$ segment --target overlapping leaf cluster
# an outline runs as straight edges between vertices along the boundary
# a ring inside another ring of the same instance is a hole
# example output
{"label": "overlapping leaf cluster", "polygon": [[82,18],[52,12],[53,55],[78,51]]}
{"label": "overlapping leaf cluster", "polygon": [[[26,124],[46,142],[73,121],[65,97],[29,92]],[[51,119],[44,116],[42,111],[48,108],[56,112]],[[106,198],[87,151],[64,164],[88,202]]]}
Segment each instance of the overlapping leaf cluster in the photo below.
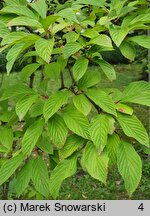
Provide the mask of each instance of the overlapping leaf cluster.
{"label": "overlapping leaf cluster", "polygon": [[[136,56],[135,43],[148,49],[150,48],[150,37],[146,35],[131,36],[133,30],[149,29],[150,17],[150,12],[147,1],[141,0],[136,1],[118,0],[107,1],[89,0],[79,0],[60,5],[55,4],[51,11],[51,3],[41,0],[29,3],[25,0],[5,0],[4,6],[0,12],[0,28],[1,46],[0,51],[7,49],[7,74],[9,75],[16,60],[20,55],[24,54],[22,61],[28,60],[28,64],[18,74],[18,81],[13,85],[3,86],[1,90],[0,105],[2,107],[0,115],[0,156],[0,185],[4,183],[11,177],[17,196],[21,195],[29,185],[33,185],[38,192],[47,198],[51,195],[56,198],[63,180],[75,174],[77,170],[77,163],[94,178],[106,184],[109,166],[116,165],[125,183],[126,189],[130,195],[134,192],[140,181],[142,170],[142,163],[140,157],[132,144],[132,140],[135,140],[149,149],[149,137],[144,127],[140,121],[134,114],[132,107],[128,106],[128,102],[150,106],[150,84],[143,81],[135,82],[126,87],[123,92],[111,88],[111,83],[116,77],[116,73],[112,65],[107,62],[101,57],[101,52],[113,50],[117,46],[125,57],[132,62]],[[98,87],[103,72],[111,82],[107,89]],[[58,88],[49,90],[49,83],[52,79],[56,84],[60,79]],[[41,72],[41,82],[39,87],[35,85],[34,77]],[[93,71],[89,68],[92,63],[99,67],[99,71]],[[10,30],[16,25],[16,31]],[[70,79],[66,79],[66,71]]]}

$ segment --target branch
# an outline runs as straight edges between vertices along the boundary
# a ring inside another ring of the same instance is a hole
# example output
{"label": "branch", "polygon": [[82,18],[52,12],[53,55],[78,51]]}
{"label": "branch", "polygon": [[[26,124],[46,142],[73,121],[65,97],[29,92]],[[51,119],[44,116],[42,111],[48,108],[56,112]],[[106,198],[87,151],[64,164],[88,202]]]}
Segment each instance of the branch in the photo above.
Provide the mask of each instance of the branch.
{"label": "branch", "polygon": [[67,65],[68,70],[72,81],[72,87],[76,86],[76,82],[74,78],[73,74],[69,65]]}
{"label": "branch", "polygon": [[8,200],[8,196],[9,188],[10,181],[6,182],[2,185],[2,199],[4,200]]}
{"label": "branch", "polygon": [[97,110],[98,114],[100,114],[102,110],[101,109],[98,105],[93,102],[86,94],[84,94],[86,97],[92,104],[95,108]]}
{"label": "branch", "polygon": [[63,73],[61,71],[60,76],[61,86],[59,90],[61,90],[65,88],[64,81]]}
{"label": "branch", "polygon": [[31,74],[29,83],[29,87],[32,88],[33,88],[33,84],[35,75],[34,73],[32,74]]}
{"label": "branch", "polygon": [[43,72],[44,70],[44,65],[42,65],[41,70],[41,81],[43,81],[45,77]]}
{"label": "branch", "polygon": [[[33,84],[35,75],[35,73],[32,73],[30,77],[29,86],[31,88],[33,88]],[[36,56],[33,56],[32,59],[32,63],[36,63]],[[35,51],[35,48],[33,46],[32,51]]]}
{"label": "branch", "polygon": [[1,88],[3,84],[4,78],[4,74],[3,69],[1,75],[0,88]]}

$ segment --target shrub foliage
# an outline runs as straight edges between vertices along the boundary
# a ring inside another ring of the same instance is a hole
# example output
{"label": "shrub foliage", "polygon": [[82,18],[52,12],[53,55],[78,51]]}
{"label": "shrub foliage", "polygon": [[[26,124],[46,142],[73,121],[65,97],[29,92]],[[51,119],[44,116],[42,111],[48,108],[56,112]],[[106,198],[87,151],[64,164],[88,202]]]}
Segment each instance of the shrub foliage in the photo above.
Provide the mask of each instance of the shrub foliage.
{"label": "shrub foliage", "polygon": [[[35,188],[44,198],[57,197],[63,180],[75,174],[80,166],[94,178],[106,184],[109,167],[117,166],[118,170],[124,181],[125,187],[130,197],[140,182],[142,171],[142,161],[136,150],[136,143],[138,143],[148,151],[149,147],[149,137],[144,127],[140,121],[134,114],[131,103],[150,106],[150,84],[144,81],[134,82],[125,88],[122,92],[117,89],[111,88],[111,82],[116,79],[116,73],[112,65],[103,59],[101,53],[112,51],[117,47],[128,60],[134,61],[136,54],[136,44],[148,49],[150,48],[150,37],[146,35],[132,36],[133,31],[149,28],[150,18],[150,12],[147,1],[143,0],[136,1],[120,0],[107,1],[103,0],[85,0],[67,1],[63,4],[53,1],[36,0],[30,3],[25,0],[5,0],[3,7],[0,11],[0,28],[1,46],[0,51],[8,50],[7,55],[7,76],[11,73],[14,63],[21,56],[20,61],[27,61],[26,66],[19,72],[16,83],[2,86],[0,94],[0,123],[0,185],[4,184],[11,179],[15,192],[18,197],[24,193],[29,185]],[[100,84],[102,73],[110,80],[109,88],[102,88]],[[94,64],[99,67],[99,71],[91,70],[90,64]],[[35,80],[38,76],[39,84]],[[55,83],[51,87],[51,81]],[[11,31],[15,27],[15,31]]]}

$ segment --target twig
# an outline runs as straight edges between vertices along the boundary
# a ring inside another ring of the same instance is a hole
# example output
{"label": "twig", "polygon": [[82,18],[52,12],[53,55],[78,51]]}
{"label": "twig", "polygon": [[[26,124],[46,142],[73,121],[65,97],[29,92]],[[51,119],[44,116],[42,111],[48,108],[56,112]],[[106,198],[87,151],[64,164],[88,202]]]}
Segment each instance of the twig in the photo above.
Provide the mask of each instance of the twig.
{"label": "twig", "polygon": [[72,81],[72,86],[76,86],[76,81],[75,80],[72,72],[69,65],[67,65],[68,70]]}
{"label": "twig", "polygon": [[42,65],[41,70],[41,81],[43,81],[45,77],[43,72],[44,70],[44,65]]}
{"label": "twig", "polygon": [[1,76],[0,89],[2,87],[4,79],[4,72],[2,70]]}
{"label": "twig", "polygon": [[32,88],[33,88],[33,84],[35,75],[34,73],[32,74],[31,74],[29,83],[29,87]]}
{"label": "twig", "polygon": [[61,86],[59,90],[61,90],[65,88],[64,81],[63,73],[61,71],[60,76]]}
{"label": "twig", "polygon": [[5,183],[4,182],[2,189],[3,187],[2,196],[3,201],[4,200],[8,200],[8,196],[9,186],[9,181]]}
{"label": "twig", "polygon": [[[33,88],[33,84],[35,76],[35,74],[33,72],[30,77],[29,86],[31,88]],[[36,63],[36,56],[33,56],[32,59],[32,63]],[[33,46],[32,51],[35,51],[35,48]]]}
{"label": "twig", "polygon": [[95,108],[97,110],[98,114],[100,114],[102,110],[101,109],[98,105],[93,102],[86,94],[84,94],[86,97],[92,104]]}

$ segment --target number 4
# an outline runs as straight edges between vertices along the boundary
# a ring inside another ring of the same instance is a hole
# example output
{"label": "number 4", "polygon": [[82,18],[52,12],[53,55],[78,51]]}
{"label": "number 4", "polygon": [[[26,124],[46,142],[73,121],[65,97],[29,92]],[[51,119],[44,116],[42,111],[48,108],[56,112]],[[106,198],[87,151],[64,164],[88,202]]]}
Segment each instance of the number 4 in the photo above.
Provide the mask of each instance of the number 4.
{"label": "number 4", "polygon": [[141,203],[138,208],[139,210],[143,211],[144,209],[143,203]]}

